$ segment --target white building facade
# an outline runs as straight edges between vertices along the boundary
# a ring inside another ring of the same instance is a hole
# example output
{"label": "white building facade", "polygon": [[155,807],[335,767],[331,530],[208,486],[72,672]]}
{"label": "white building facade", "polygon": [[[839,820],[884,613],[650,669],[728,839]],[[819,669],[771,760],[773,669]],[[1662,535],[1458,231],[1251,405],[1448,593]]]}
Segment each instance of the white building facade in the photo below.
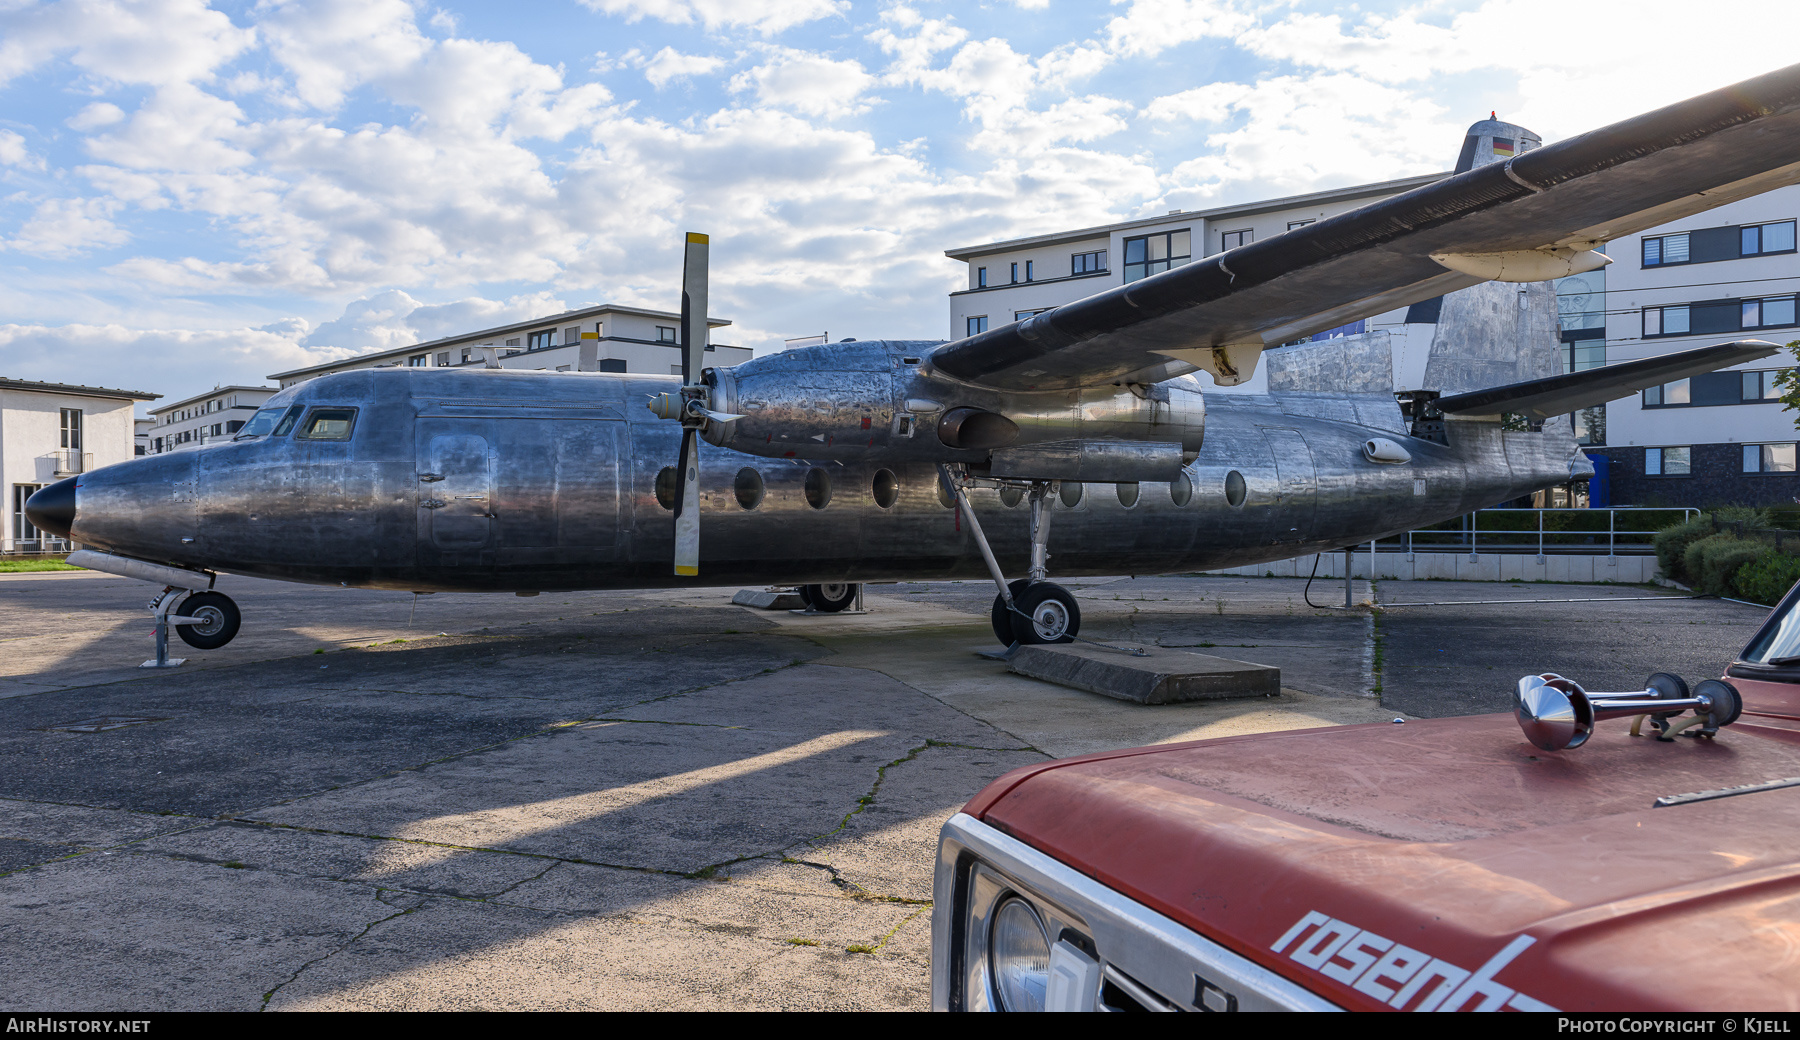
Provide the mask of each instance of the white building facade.
{"label": "white building facade", "polygon": [[7,520],[0,546],[0,553],[31,553],[67,551],[69,544],[37,530],[25,515],[23,506],[32,493],[47,484],[135,457],[135,407],[138,402],[155,400],[161,396],[137,391],[0,379],[0,486],[6,494]]}
{"label": "white building facade", "polygon": [[[270,375],[283,388],[321,375],[367,368],[484,366],[491,354],[503,368],[545,371],[593,371],[668,375],[682,372],[678,336],[679,314],[611,305],[601,305],[429,342],[357,355],[340,361]],[[727,367],[750,359],[754,352],[748,348],[710,343],[710,330],[730,325],[730,321],[710,318],[707,366]]]}
{"label": "white building facade", "polygon": [[195,448],[211,442],[231,439],[268,398],[279,392],[273,387],[225,386],[150,410],[151,426],[147,431],[146,454],[158,454]]}

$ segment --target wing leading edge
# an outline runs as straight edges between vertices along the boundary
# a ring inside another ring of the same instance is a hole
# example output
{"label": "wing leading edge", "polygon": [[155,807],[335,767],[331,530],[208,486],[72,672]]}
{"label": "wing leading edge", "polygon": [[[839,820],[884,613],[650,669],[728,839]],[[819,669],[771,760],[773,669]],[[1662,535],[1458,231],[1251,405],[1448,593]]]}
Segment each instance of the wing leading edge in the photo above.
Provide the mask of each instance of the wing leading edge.
{"label": "wing leading edge", "polygon": [[1004,390],[1059,389],[1126,381],[1149,382],[1203,367],[1228,386],[1249,377],[1263,348],[1485,281],[1484,273],[1524,255],[1535,280],[1562,261],[1579,266],[1587,251],[1606,241],[1800,180],[1800,64],[1491,164],[1362,208],[1078,300],[1022,321],[944,345],[932,354],[932,365],[952,377]]}

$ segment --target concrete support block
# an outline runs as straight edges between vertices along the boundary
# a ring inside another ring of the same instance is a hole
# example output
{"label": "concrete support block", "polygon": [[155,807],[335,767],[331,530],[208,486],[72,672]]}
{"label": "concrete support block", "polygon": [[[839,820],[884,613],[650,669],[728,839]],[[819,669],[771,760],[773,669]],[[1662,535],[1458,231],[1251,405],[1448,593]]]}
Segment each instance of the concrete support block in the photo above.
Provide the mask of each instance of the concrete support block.
{"label": "concrete support block", "polygon": [[1274,696],[1280,693],[1280,670],[1275,667],[1156,647],[1133,646],[1147,656],[1136,656],[1087,644],[1021,645],[1009,664],[1012,672],[1085,691],[1143,704],[1175,703],[1189,701]]}
{"label": "concrete support block", "polygon": [[735,594],[732,600],[733,604],[762,609],[777,610],[800,610],[806,607],[797,591],[766,589],[762,590],[742,589]]}

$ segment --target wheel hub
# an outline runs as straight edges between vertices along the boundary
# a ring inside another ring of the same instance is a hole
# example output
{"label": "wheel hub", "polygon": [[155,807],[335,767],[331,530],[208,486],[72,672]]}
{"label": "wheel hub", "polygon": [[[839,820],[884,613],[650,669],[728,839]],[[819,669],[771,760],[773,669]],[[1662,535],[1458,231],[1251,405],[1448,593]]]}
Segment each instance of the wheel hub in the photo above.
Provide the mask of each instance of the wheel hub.
{"label": "wheel hub", "polygon": [[1032,615],[1032,622],[1037,635],[1047,642],[1057,641],[1067,634],[1069,626],[1069,615],[1064,605],[1051,599],[1038,604]]}

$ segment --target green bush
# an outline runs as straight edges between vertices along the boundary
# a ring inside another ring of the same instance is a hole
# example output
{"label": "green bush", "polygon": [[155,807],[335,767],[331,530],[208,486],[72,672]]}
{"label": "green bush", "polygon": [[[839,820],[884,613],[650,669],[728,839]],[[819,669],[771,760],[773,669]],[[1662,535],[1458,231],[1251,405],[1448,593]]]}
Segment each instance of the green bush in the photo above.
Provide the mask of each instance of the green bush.
{"label": "green bush", "polygon": [[1738,506],[1718,506],[1709,511],[1711,516],[1718,521],[1732,523],[1744,523],[1748,529],[1773,527],[1774,518],[1770,510],[1766,509]]}
{"label": "green bush", "polygon": [[1660,570],[1665,577],[1683,584],[1693,584],[1693,580],[1683,566],[1685,553],[1692,542],[1714,535],[1709,516],[1702,514],[1686,522],[1665,528],[1657,533],[1653,540]]}
{"label": "green bush", "polygon": [[1683,555],[1683,569],[1690,579],[1687,583],[1702,594],[1728,596],[1736,595],[1738,591],[1731,581],[1743,566],[1775,553],[1773,547],[1759,541],[1739,538],[1729,533],[1721,533],[1689,543]]}
{"label": "green bush", "polygon": [[1800,558],[1780,553],[1773,553],[1746,564],[1738,570],[1733,580],[1741,598],[1773,606],[1800,578]]}

